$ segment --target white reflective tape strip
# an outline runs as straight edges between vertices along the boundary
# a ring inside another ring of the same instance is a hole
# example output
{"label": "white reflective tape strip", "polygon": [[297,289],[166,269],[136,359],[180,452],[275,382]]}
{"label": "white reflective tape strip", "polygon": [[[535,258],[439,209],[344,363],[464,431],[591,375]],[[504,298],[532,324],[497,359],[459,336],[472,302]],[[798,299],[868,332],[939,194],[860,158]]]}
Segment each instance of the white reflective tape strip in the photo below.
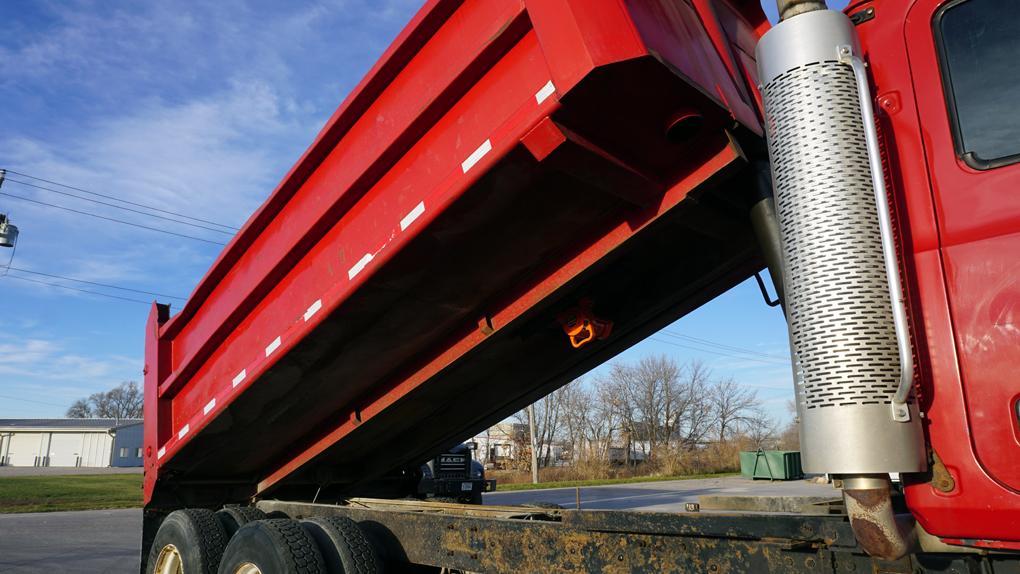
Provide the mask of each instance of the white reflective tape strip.
{"label": "white reflective tape strip", "polygon": [[157,459],[160,459],[165,455],[166,451],[166,447],[162,447],[158,450],[157,455]]}
{"label": "white reflective tape strip", "polygon": [[303,316],[306,322],[313,316],[321,309],[322,305],[321,298],[312,303],[305,312]]}
{"label": "white reflective tape strip", "polygon": [[465,160],[462,163],[462,170],[465,174],[479,161],[488,153],[492,150],[492,146],[491,141],[487,139]]}
{"label": "white reflective tape strip", "polygon": [[190,430],[190,426],[191,425],[187,424],[182,427],[178,433],[178,439],[182,439],[187,435]]}
{"label": "white reflective tape strip", "polygon": [[422,201],[417,204],[400,222],[401,231],[405,231],[418,217],[424,213],[425,209],[424,202]]}
{"label": "white reflective tape strip", "polygon": [[535,98],[538,104],[540,104],[544,101],[551,95],[555,92],[555,87],[552,81],[550,80],[535,94]]}
{"label": "white reflective tape strip", "polygon": [[217,399],[213,398],[206,404],[203,410],[203,414],[206,415],[212,410],[215,408],[216,404],[216,400]]}
{"label": "white reflective tape strip", "polygon": [[243,370],[235,376],[232,380],[232,386],[235,387],[243,381],[245,380],[246,376],[246,370]]}
{"label": "white reflective tape strip", "polygon": [[279,336],[273,340],[265,349],[265,356],[267,357],[271,355],[277,348],[279,348],[282,342]]}
{"label": "white reflective tape strip", "polygon": [[367,266],[369,262],[371,262],[375,255],[368,253],[366,253],[355,265],[350,268],[348,272],[349,280],[351,280]]}

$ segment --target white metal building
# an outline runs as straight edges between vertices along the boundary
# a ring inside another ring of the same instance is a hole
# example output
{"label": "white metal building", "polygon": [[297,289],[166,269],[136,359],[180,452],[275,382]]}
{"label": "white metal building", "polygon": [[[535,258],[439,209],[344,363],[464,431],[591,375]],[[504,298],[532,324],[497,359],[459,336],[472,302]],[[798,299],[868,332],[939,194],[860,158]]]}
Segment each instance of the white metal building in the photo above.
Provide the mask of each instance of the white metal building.
{"label": "white metal building", "polygon": [[0,419],[0,465],[18,466],[83,467],[142,466],[142,420],[135,419]]}
{"label": "white metal building", "polygon": [[501,468],[505,467],[518,456],[518,450],[528,442],[527,425],[516,423],[503,422],[495,425],[480,433],[470,440],[479,444],[475,456],[478,461],[492,468]]}

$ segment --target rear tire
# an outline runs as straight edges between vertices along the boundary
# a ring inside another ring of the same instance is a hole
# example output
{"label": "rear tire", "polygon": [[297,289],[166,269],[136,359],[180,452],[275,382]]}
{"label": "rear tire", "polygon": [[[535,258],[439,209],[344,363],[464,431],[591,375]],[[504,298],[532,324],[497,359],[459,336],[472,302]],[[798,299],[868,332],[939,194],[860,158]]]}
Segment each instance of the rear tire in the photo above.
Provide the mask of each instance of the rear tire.
{"label": "rear tire", "polygon": [[146,572],[152,574],[177,571],[177,564],[184,573],[211,574],[216,573],[226,545],[228,536],[223,526],[212,511],[205,509],[184,509],[172,512],[161,524],[154,538],[146,563]]}
{"label": "rear tire", "polygon": [[267,518],[266,514],[257,508],[253,507],[226,507],[214,513],[223,525],[228,537],[232,537],[236,531],[246,524],[258,520],[262,520]]}
{"label": "rear tire", "polygon": [[325,517],[302,520],[302,525],[314,538],[324,558],[329,574],[381,574],[384,569],[375,548],[356,522],[346,517]]}
{"label": "rear tire", "polygon": [[264,574],[327,574],[323,557],[310,534],[297,521],[286,519],[270,519],[250,522],[239,529],[231,539],[224,552],[219,570],[219,574],[231,574],[260,572]]}

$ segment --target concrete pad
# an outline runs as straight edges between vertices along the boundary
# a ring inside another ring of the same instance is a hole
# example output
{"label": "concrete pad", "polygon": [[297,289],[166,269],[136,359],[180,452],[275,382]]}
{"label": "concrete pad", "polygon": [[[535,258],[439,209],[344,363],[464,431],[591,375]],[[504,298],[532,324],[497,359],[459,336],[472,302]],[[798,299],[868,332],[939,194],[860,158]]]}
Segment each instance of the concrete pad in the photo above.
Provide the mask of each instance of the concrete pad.
{"label": "concrete pad", "polygon": [[[716,478],[638,483],[585,487],[580,487],[581,509],[654,511],[659,512],[684,512],[686,502],[697,502],[700,496],[785,496],[831,498],[839,498],[839,492],[829,485],[821,485],[806,481],[773,482],[755,481],[739,477]],[[482,496],[485,504],[510,505],[534,502],[551,502],[573,510],[576,506],[576,488],[557,488],[552,489],[487,493]]]}

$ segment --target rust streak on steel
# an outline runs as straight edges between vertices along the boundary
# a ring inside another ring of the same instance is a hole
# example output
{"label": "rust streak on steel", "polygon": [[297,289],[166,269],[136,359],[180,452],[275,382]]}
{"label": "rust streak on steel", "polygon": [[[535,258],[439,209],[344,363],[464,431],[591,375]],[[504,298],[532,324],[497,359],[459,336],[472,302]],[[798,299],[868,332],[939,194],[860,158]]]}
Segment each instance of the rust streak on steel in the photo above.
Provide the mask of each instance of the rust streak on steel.
{"label": "rust streak on steel", "polygon": [[916,546],[916,537],[911,519],[908,523],[900,521],[895,514],[892,504],[888,477],[853,477],[844,480],[845,504],[856,539],[869,555],[886,560],[896,560],[913,551]]}
{"label": "rust streak on steel", "polygon": [[720,574],[730,572],[817,573],[839,571],[872,571],[873,561],[853,545],[848,526],[842,516],[807,516],[789,517],[733,514],[639,513],[535,509],[524,507],[477,507],[429,502],[359,499],[340,506],[279,501],[260,501],[257,506],[265,512],[279,511],[293,517],[346,516],[358,522],[372,539],[378,541],[394,564],[409,562],[471,571],[572,573],[577,572],[703,572]]}

